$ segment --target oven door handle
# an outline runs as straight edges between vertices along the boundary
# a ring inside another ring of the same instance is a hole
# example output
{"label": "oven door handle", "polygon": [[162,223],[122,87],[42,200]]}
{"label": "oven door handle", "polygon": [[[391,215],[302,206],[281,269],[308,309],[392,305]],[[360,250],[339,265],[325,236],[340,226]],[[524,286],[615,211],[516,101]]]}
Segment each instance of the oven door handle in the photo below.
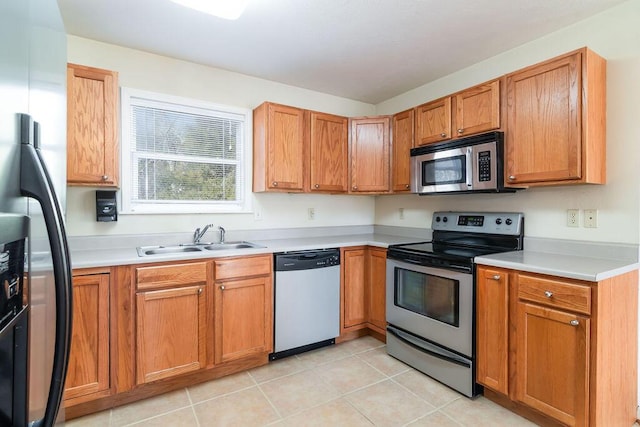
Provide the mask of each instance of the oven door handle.
{"label": "oven door handle", "polygon": [[471,363],[466,359],[454,355],[449,352],[444,352],[433,345],[423,341],[418,343],[417,339],[391,326],[387,326],[387,331],[392,335],[404,343],[417,350],[429,355],[467,368],[471,368]]}

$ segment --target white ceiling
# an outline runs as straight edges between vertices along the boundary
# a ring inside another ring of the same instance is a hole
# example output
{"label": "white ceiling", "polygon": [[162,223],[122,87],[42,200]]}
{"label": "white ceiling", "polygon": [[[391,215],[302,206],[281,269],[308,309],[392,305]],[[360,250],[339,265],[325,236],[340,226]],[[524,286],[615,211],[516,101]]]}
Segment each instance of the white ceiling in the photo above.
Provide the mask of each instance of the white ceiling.
{"label": "white ceiling", "polygon": [[573,23],[620,3],[625,0],[250,0],[245,12],[237,21],[228,21],[184,8],[168,0],[58,0],[67,32],[74,35],[181,59],[300,87],[375,104]]}

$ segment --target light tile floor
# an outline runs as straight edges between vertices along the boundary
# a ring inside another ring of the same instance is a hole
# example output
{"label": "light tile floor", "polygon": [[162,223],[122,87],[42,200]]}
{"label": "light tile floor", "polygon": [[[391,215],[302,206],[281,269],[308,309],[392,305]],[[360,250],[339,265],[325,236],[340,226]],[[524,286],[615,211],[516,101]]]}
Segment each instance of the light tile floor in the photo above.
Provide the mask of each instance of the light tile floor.
{"label": "light tile floor", "polygon": [[67,422],[66,427],[103,426],[107,427],[140,426],[202,427],[213,426],[349,426],[435,426],[452,427],[469,426],[514,427],[535,425],[482,397],[468,399],[393,358],[387,355],[383,343],[371,337],[363,338],[277,361],[256,369],[226,377]]}

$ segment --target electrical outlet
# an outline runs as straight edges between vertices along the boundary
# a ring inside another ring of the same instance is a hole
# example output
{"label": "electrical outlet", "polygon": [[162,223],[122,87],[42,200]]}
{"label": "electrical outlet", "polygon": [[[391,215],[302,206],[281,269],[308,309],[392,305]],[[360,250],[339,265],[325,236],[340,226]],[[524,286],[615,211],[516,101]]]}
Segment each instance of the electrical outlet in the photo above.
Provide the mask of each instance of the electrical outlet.
{"label": "electrical outlet", "polygon": [[584,214],[584,227],[587,228],[597,228],[598,226],[598,211],[595,209],[585,209]]}
{"label": "electrical outlet", "polygon": [[579,218],[580,210],[578,209],[568,209],[567,212],[567,226],[570,227],[579,227]]}
{"label": "electrical outlet", "polygon": [[404,208],[399,208],[399,218],[400,220],[404,220]]}
{"label": "electrical outlet", "polygon": [[315,218],[315,208],[311,207],[309,208],[308,209],[308,219],[310,220],[314,220]]}

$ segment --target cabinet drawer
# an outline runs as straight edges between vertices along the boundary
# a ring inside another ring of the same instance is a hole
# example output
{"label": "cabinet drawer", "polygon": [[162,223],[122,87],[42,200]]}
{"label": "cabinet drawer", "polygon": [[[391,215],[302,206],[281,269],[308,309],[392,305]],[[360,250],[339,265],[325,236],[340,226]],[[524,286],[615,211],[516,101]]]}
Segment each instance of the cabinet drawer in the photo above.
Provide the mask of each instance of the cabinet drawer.
{"label": "cabinet drawer", "polygon": [[248,257],[224,259],[219,259],[214,261],[215,271],[214,275],[216,281],[244,277],[267,275],[271,274],[272,268],[272,255],[266,256]]}
{"label": "cabinet drawer", "polygon": [[148,267],[140,267],[136,268],[136,279],[137,289],[140,290],[155,288],[173,287],[183,285],[202,283],[206,283],[207,279],[207,262],[201,262],[199,263],[192,263],[176,264]]}
{"label": "cabinet drawer", "polygon": [[591,288],[588,286],[571,282],[547,279],[540,277],[520,274],[518,277],[518,297],[523,300],[526,300],[581,313],[587,314],[591,314]]}

